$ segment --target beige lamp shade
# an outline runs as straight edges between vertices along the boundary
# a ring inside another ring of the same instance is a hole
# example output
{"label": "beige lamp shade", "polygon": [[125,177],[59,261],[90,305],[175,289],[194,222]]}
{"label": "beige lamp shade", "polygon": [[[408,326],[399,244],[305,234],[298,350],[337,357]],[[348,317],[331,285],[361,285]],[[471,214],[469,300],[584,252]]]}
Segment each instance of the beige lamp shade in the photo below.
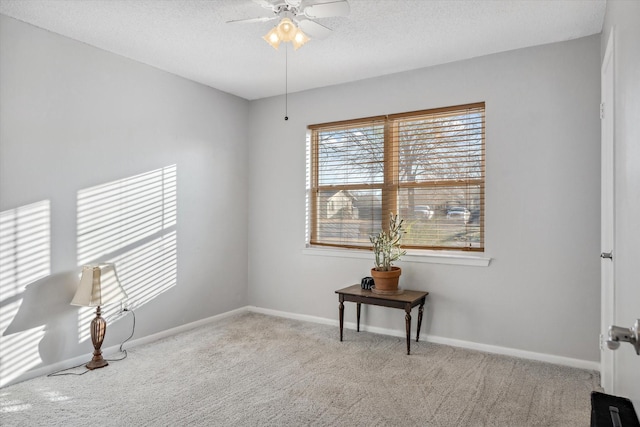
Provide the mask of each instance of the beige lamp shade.
{"label": "beige lamp shade", "polygon": [[74,297],[71,303],[73,305],[94,307],[119,302],[127,298],[127,295],[121,285],[116,272],[114,264],[102,264],[100,265],[91,265],[83,266],[82,274],[78,288]]}

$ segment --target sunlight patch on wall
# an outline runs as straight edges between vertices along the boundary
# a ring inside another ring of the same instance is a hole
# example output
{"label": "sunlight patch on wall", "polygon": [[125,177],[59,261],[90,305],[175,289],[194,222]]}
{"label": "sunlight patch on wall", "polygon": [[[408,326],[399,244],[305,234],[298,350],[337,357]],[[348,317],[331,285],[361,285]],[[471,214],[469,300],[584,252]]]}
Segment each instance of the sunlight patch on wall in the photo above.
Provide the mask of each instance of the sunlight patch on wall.
{"label": "sunlight patch on wall", "polygon": [[[103,262],[115,263],[118,276],[129,298],[124,305],[133,309],[147,303],[160,294],[176,284],[177,274],[177,166],[171,165],[156,170],[78,191],[77,208],[77,232],[78,264],[82,265]],[[82,307],[79,312],[78,329],[80,342],[89,338],[89,324],[95,315],[95,309]],[[117,315],[121,308],[118,304],[102,307],[102,316],[108,319]]]}
{"label": "sunlight patch on wall", "polygon": [[7,329],[18,312],[27,285],[50,274],[50,202],[46,200],[14,209],[0,212],[0,332],[0,387],[8,383],[41,362],[38,345],[45,333],[42,326],[5,335]]}
{"label": "sunlight patch on wall", "polygon": [[135,308],[145,304],[161,293],[175,285],[177,277],[177,234],[174,230],[143,245],[114,258],[112,262],[117,265],[119,277],[128,295],[127,305],[131,308]]}
{"label": "sunlight patch on wall", "polygon": [[176,166],[174,165],[143,174],[79,191],[78,196],[78,260],[81,265],[88,263],[123,249],[129,245],[135,245],[142,240],[176,224],[177,181]]}

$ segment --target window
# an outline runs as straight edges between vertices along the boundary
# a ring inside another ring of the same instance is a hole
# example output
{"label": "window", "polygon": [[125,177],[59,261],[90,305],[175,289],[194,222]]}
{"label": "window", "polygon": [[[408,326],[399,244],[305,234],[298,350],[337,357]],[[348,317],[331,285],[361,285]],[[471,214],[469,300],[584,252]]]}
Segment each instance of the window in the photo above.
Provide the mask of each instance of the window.
{"label": "window", "polygon": [[398,213],[405,221],[404,248],[484,251],[485,126],[484,102],[466,105],[315,125],[309,126],[311,139],[308,149],[308,240],[311,245],[357,248],[370,248],[369,236],[376,233],[388,223],[389,213]]}

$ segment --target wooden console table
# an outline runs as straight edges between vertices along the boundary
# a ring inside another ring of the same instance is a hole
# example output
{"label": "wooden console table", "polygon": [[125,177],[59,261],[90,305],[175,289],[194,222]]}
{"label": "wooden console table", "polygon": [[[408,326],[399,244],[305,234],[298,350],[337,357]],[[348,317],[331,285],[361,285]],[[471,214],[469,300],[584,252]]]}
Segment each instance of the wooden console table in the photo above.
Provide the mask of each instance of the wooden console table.
{"label": "wooden console table", "polygon": [[407,345],[407,354],[410,354],[411,311],[411,309],[419,304],[416,340],[418,343],[423,315],[425,300],[429,292],[410,290],[406,290],[402,293],[397,295],[386,295],[376,294],[369,290],[363,290],[359,284],[357,284],[346,288],[335,291],[339,297],[339,312],[340,334],[340,341],[343,341],[344,306],[344,302],[348,301],[357,303],[357,331],[360,332],[360,322],[361,304],[365,304],[396,308],[405,310],[406,335]]}

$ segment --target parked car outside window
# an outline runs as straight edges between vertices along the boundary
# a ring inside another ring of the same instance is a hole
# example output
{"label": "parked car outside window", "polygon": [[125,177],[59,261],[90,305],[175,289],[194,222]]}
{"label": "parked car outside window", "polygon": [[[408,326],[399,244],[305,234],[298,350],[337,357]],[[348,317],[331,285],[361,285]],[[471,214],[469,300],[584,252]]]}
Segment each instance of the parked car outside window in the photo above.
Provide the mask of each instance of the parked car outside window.
{"label": "parked car outside window", "polygon": [[417,213],[421,213],[423,217],[429,220],[433,218],[434,212],[429,206],[423,205],[425,206],[416,206],[414,210]]}
{"label": "parked car outside window", "polygon": [[449,207],[446,214],[447,219],[458,220],[462,220],[466,223],[468,223],[470,219],[471,213],[467,208],[461,207]]}

